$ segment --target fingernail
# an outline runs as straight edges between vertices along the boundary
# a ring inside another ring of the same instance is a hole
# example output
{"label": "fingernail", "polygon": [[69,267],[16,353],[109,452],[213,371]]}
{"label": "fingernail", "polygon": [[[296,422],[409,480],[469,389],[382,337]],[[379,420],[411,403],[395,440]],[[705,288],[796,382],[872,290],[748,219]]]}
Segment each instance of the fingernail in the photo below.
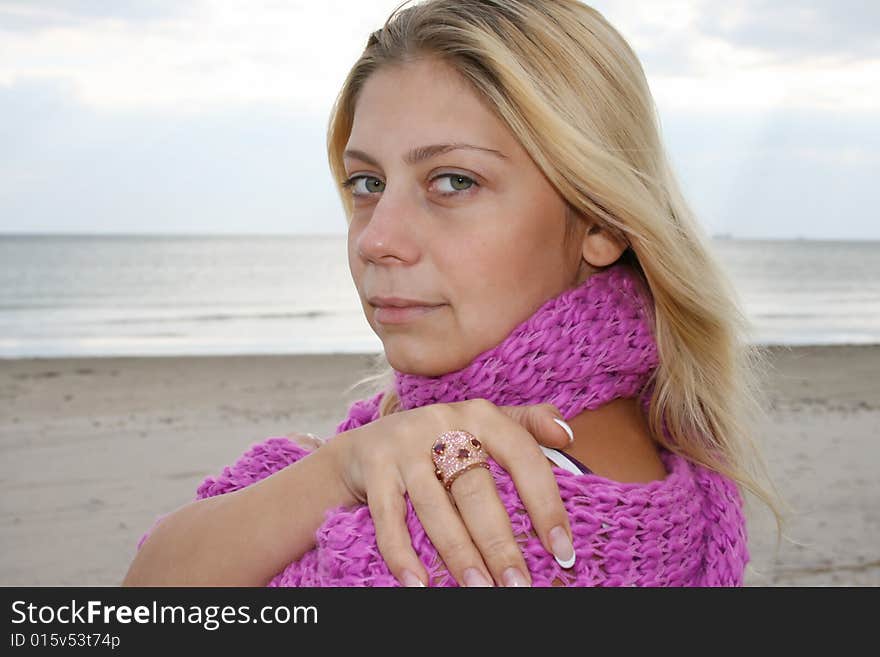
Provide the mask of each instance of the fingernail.
{"label": "fingernail", "polygon": [[557,418],[553,418],[554,422],[558,424],[565,430],[568,435],[569,439],[568,445],[569,447],[573,444],[574,440],[573,431],[567,423],[561,419]]}
{"label": "fingernail", "polygon": [[475,568],[469,568],[465,570],[463,577],[464,582],[467,587],[491,587],[492,583],[485,578],[480,571]]}
{"label": "fingernail", "polygon": [[509,567],[502,573],[502,579],[506,587],[528,587],[529,585],[527,580],[519,569],[513,567]]}
{"label": "fingernail", "polygon": [[401,575],[401,582],[404,587],[423,587],[425,586],[419,578],[411,572],[407,570],[404,570]]}
{"label": "fingernail", "polygon": [[555,558],[561,567],[568,569],[574,565],[575,561],[575,553],[571,542],[565,529],[561,526],[557,526],[551,530],[549,536],[552,550]]}

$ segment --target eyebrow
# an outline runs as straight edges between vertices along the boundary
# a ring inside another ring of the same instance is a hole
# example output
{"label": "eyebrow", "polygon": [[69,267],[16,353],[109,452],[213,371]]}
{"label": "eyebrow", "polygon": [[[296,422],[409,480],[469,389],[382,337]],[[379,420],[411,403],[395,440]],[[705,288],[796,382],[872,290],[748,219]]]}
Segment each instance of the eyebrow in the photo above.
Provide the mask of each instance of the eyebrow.
{"label": "eyebrow", "polygon": [[[507,156],[496,150],[464,143],[448,143],[446,144],[435,144],[417,147],[408,152],[404,157],[404,162],[410,165],[414,165],[441,154],[460,149],[475,150],[489,153],[506,160]],[[374,166],[380,166],[376,160],[364,152],[356,149],[348,149],[342,154],[346,157],[354,157]]]}

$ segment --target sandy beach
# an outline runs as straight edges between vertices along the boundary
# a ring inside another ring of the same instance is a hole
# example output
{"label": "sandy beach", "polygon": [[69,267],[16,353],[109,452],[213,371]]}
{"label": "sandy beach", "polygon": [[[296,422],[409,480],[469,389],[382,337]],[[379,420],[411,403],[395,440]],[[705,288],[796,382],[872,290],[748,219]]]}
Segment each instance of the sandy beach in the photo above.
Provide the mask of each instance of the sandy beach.
{"label": "sandy beach", "polygon": [[[192,500],[199,482],[233,461],[253,442],[297,431],[331,435],[351,401],[364,396],[363,391],[344,391],[363,375],[370,358],[363,355],[32,359],[0,360],[0,479],[3,493],[0,520],[0,585],[118,585],[134,555],[136,542],[156,517]],[[787,539],[775,552],[775,533],[770,514],[752,501],[748,506],[751,560],[745,581],[749,586],[828,585],[880,585],[880,347],[805,347],[771,349],[772,367],[767,388],[768,419],[761,436],[776,483],[794,508]]]}

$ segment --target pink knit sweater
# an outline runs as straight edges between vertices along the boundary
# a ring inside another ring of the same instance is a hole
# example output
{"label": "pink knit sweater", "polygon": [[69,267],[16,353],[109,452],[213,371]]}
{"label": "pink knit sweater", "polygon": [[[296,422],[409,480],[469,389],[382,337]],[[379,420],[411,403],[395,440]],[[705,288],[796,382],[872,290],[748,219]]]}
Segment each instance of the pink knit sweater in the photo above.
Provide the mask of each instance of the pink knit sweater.
{"label": "pink knit sweater", "polygon": [[[491,458],[490,467],[536,586],[550,586],[554,580],[573,586],[741,586],[749,557],[741,494],[733,481],[668,451],[660,451],[668,476],[648,483],[620,483],[592,473],[579,475],[552,466],[569,516],[577,559],[571,570],[562,569],[533,533],[530,519],[509,475]],[[649,402],[650,376],[658,363],[653,337],[650,295],[636,274],[620,263],[549,300],[495,347],[481,354],[462,370],[431,378],[396,372],[395,387],[404,409],[481,397],[502,406],[552,402],[567,419],[621,397],[640,397],[644,409]],[[377,549],[374,526],[367,506],[330,509],[315,536],[316,546],[271,579],[270,586],[398,586]],[[236,463],[199,485],[197,500],[243,488],[308,455],[308,451],[284,437],[271,437],[250,447]],[[407,523],[414,547],[430,575],[432,586],[455,586],[418,519],[407,496]],[[353,403],[336,434],[374,421],[383,392]]]}

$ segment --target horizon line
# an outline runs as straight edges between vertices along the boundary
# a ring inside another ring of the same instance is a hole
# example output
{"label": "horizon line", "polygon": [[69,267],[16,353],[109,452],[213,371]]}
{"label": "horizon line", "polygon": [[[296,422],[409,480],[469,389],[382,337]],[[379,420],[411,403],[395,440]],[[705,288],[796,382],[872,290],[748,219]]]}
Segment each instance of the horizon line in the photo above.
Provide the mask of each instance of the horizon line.
{"label": "horizon line", "polygon": [[[344,238],[347,233],[318,233],[314,232],[292,233],[249,233],[245,232],[227,233],[181,232],[175,233],[151,233],[63,232],[0,232],[0,238],[60,237],[77,238],[260,238],[276,238],[280,237],[301,238]],[[769,236],[740,236],[727,233],[714,233],[707,236],[714,241],[738,241],[761,242],[795,241],[810,242],[880,242],[880,237],[866,237],[862,238],[844,237]]]}

